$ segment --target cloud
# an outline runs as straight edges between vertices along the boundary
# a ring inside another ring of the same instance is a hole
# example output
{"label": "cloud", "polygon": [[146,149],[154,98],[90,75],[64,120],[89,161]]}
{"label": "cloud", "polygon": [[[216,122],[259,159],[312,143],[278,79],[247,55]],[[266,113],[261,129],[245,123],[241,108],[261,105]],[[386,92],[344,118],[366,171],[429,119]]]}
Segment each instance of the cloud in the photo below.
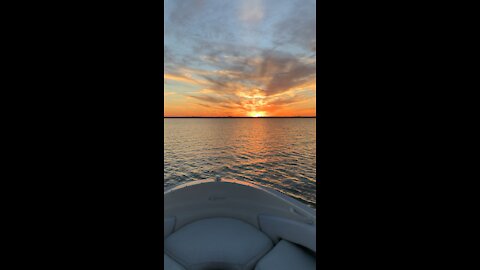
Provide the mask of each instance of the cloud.
{"label": "cloud", "polygon": [[165,17],[166,17],[164,31],[165,29],[165,35],[172,36],[179,42],[198,39],[205,39],[210,40],[214,39],[221,40],[232,39],[234,36],[234,31],[224,25],[231,20],[232,14],[234,11],[231,1],[217,0],[182,0],[180,1],[166,1],[167,6]]}
{"label": "cloud", "polygon": [[305,96],[297,96],[298,92],[308,89],[313,90],[316,84],[316,60],[309,58],[302,58],[289,53],[264,50],[258,48],[252,49],[249,53],[239,54],[242,48],[234,46],[226,47],[210,46],[199,50],[199,56],[192,56],[192,62],[199,61],[208,66],[208,70],[189,68],[182,66],[177,66],[177,71],[186,70],[190,72],[191,76],[166,74],[165,79],[194,84],[203,87],[200,91],[188,96],[212,107],[230,108],[241,109],[246,112],[254,110],[284,107],[305,100]]}
{"label": "cloud", "polygon": [[264,17],[264,9],[263,5],[262,0],[245,0],[241,2],[241,7],[239,13],[239,17],[242,21],[248,25],[256,24],[257,23],[261,21]]}
{"label": "cloud", "polygon": [[301,4],[294,5],[290,10],[287,16],[282,20],[275,24],[273,36],[274,42],[277,46],[296,46],[307,51],[316,52],[316,0],[303,0]]}
{"label": "cloud", "polygon": [[305,61],[298,57],[288,53],[263,50],[258,54],[250,55],[236,56],[234,52],[235,48],[229,49],[225,48],[221,52],[205,51],[208,58],[204,60],[218,71],[200,75],[209,83],[211,88],[220,92],[231,92],[239,88],[261,89],[266,96],[282,93],[316,79],[316,61]]}
{"label": "cloud", "polygon": [[168,81],[174,81],[179,82],[196,85],[200,85],[204,82],[203,81],[195,79],[188,75],[180,74],[164,74],[164,84],[168,84]]}
{"label": "cloud", "polygon": [[[243,1],[195,0],[183,0],[166,3],[166,35],[169,41],[164,46],[164,80],[192,84],[199,87],[200,91],[185,94],[191,102],[206,108],[229,109],[240,112],[263,111],[274,112],[314,99],[316,88],[316,17],[314,0],[304,0],[301,4],[290,1],[253,0]],[[266,41],[253,43],[242,37],[246,33],[256,37],[262,33],[260,41]]]}

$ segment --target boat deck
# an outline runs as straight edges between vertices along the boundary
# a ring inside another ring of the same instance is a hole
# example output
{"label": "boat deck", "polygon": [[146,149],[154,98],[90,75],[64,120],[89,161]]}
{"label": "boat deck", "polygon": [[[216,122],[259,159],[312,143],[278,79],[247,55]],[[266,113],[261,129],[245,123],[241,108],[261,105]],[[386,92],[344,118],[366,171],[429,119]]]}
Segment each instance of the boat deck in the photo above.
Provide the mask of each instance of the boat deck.
{"label": "boat deck", "polygon": [[237,181],[202,181],[183,185],[166,192],[164,198],[165,205],[164,228],[164,269],[205,270],[222,269],[251,270],[315,269],[316,255],[316,211],[287,196],[273,190]]}

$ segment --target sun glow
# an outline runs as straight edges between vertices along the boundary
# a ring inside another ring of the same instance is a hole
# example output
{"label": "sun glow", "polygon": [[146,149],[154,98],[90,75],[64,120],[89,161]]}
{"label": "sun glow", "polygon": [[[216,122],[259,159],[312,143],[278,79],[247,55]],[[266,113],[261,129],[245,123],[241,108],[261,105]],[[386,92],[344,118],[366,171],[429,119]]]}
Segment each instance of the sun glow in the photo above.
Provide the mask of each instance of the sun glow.
{"label": "sun glow", "polygon": [[250,112],[249,115],[251,117],[263,117],[265,116],[265,112],[260,112],[252,111],[254,112]]}

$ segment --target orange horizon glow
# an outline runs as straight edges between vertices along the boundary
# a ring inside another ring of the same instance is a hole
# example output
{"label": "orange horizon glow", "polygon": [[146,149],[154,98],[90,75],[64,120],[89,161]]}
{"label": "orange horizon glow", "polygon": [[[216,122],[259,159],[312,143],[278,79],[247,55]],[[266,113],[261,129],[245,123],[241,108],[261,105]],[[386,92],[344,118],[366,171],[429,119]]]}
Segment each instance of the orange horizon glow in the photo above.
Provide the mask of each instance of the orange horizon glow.
{"label": "orange horizon glow", "polygon": [[[165,74],[164,79],[168,79],[168,83],[164,85],[164,117],[293,117],[297,116],[312,117],[316,117],[316,82],[313,81],[298,89],[293,89],[279,94],[275,96],[266,96],[247,89],[237,91],[234,96],[238,99],[235,104],[216,104],[214,100],[204,100],[194,95],[211,94],[206,85],[193,79],[179,78]],[[194,88],[199,90],[192,92],[183,93],[179,90],[185,89]],[[300,98],[294,95],[300,92],[304,95]],[[222,96],[217,94],[218,99],[221,100]]]}
{"label": "orange horizon glow", "polygon": [[164,117],[316,117],[316,110],[313,108],[297,108],[299,109],[292,108],[271,112],[261,111],[263,112],[251,111],[222,110],[214,109],[208,110],[204,110],[204,108],[194,105],[190,108],[186,108],[182,106],[169,106],[165,105]]}
{"label": "orange horizon glow", "polygon": [[274,113],[251,111],[245,111],[213,110],[205,110],[201,107],[199,108],[195,106],[189,109],[180,107],[172,106],[168,106],[170,110],[165,109],[164,113],[164,117],[317,117],[315,108],[297,109],[292,108],[279,111],[275,111]]}

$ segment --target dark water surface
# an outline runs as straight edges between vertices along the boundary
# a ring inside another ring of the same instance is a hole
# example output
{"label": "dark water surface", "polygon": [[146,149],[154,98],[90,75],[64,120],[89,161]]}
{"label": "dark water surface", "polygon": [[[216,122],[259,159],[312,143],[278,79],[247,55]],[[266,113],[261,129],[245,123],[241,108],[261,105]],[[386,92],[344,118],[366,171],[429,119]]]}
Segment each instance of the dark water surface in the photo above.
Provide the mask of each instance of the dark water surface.
{"label": "dark water surface", "polygon": [[315,207],[316,201],[316,119],[310,118],[280,118],[204,119],[175,119],[169,118],[164,120],[164,191],[174,186],[190,181],[208,179],[213,179],[217,176],[227,179],[233,179],[251,182],[256,184],[273,188]]}

